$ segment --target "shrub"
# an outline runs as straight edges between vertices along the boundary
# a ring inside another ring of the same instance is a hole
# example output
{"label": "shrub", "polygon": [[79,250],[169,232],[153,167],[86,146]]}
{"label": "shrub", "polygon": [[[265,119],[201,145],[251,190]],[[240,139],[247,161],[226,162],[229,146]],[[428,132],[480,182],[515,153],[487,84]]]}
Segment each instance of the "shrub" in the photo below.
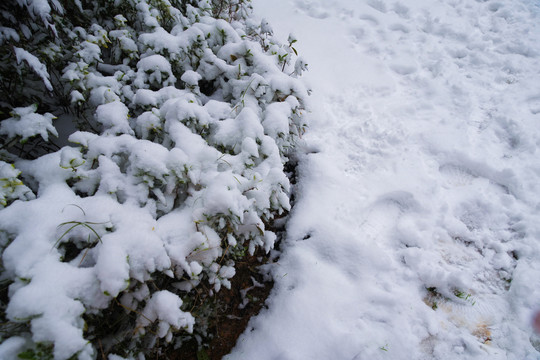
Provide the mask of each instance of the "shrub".
{"label": "shrub", "polygon": [[204,319],[196,319],[187,306],[202,292],[212,294],[230,285],[238,258],[259,248],[270,251],[277,237],[269,228],[274,218],[289,211],[289,182],[283,168],[306,126],[304,119],[308,91],[297,78],[306,66],[296,55],[293,36],[286,45],[276,41],[268,24],[252,21],[250,1],[98,0],[8,0],[1,3],[0,58],[1,90],[0,121],[0,217],[1,281],[10,290],[2,292],[0,354],[6,357],[71,359],[93,359],[98,352],[130,357],[180,339],[185,333],[204,332]]}

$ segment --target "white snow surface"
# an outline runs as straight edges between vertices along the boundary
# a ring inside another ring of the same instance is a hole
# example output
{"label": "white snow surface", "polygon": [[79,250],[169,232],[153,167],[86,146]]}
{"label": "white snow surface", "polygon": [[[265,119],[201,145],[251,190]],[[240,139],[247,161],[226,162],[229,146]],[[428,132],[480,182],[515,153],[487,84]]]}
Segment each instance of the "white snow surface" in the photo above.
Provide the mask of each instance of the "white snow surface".
{"label": "white snow surface", "polygon": [[292,31],[299,42],[294,44],[310,68],[305,76],[313,90],[311,126],[304,138],[305,155],[300,157],[296,199],[279,261],[270,268],[276,284],[267,302],[268,308],[253,318],[228,359],[288,360],[315,359],[540,359],[540,338],[531,327],[531,317],[540,307],[540,160],[540,3],[535,0],[401,0],[390,2],[375,0],[254,0],[256,15],[267,19],[282,40]]}
{"label": "white snow surface", "polygon": [[52,86],[50,82],[50,78],[45,65],[39,61],[37,57],[32,54],[21,48],[14,47],[14,51],[17,59],[17,64],[21,65],[21,63],[26,62],[30,67],[42,80],[49,91],[52,91]]}

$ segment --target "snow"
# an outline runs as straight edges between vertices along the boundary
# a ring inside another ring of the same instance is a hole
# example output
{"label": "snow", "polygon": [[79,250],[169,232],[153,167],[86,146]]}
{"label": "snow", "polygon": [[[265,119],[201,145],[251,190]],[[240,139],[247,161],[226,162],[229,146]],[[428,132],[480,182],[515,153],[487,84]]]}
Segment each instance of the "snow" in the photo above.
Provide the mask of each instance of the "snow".
{"label": "snow", "polygon": [[129,125],[128,119],[129,115],[129,110],[121,101],[113,101],[109,103],[100,105],[96,108],[96,120],[103,125],[104,129],[103,133],[109,135],[124,134],[122,133],[132,134],[133,132]]}
{"label": "snow", "polygon": [[[254,318],[227,359],[539,359],[540,337],[532,328],[533,315],[540,309],[540,166],[538,162],[540,101],[539,6],[531,0],[423,0],[387,2],[379,0],[255,0],[258,19],[250,19],[251,27],[262,26],[262,33],[252,40],[240,23],[201,17],[193,7],[187,12],[198,21],[179,20],[170,32],[160,27],[156,11],[144,2],[137,3],[138,15],[153,32],[134,36],[128,29],[108,32],[96,24],[72,30],[79,62],[64,67],[63,78],[72,82],[71,101],[90,104],[101,134],[78,131],[69,136],[72,145],[33,160],[14,160],[4,151],[0,166],[0,241],[4,279],[10,281],[6,319],[29,324],[31,332],[1,340],[0,358],[14,358],[34,342],[54,343],[54,358],[95,359],[97,350],[87,339],[84,314],[96,315],[118,302],[137,315],[137,335],[157,330],[156,335],[170,342],[176,330],[191,332],[197,325],[192,315],[181,310],[182,298],[170,291],[146,283],[165,278],[177,289],[190,291],[207,279],[215,292],[229,287],[236,268],[226,257],[224,243],[272,251],[278,236],[264,226],[275,214],[290,210],[290,188],[296,197],[278,262],[265,266],[276,283],[265,310]],[[17,108],[0,124],[0,134],[14,141],[57,134],[52,113],[37,114],[38,104]],[[52,89],[46,66],[33,54],[14,46],[17,63],[24,63]],[[63,13],[57,1],[18,1],[46,23],[53,12]],[[283,165],[294,142],[299,142],[297,180],[291,187]],[[113,66],[109,64],[108,37],[121,45]],[[120,62],[122,54],[138,60],[136,72]],[[4,39],[16,37],[8,28],[0,30]],[[172,19],[182,16],[172,7],[167,8]],[[290,44],[276,44],[273,33]],[[307,109],[311,128],[305,134]],[[119,25],[128,19],[117,15]]]}
{"label": "snow", "polygon": [[196,86],[198,85],[198,81],[202,79],[201,75],[191,70],[188,70],[182,75],[181,80],[185,82],[187,85],[192,86]]}
{"label": "snow", "polygon": [[[143,312],[143,316],[141,318],[141,326],[145,327],[153,323],[155,320],[159,320],[157,335],[161,338],[165,337],[169,337],[169,342],[172,335],[170,328],[179,329],[181,328],[192,329],[194,321],[194,318],[188,313],[181,312],[182,301],[178,296],[168,291],[157,291],[148,302]],[[177,309],[173,313],[169,309]]]}
{"label": "snow", "polygon": [[167,59],[160,55],[151,55],[140,60],[137,65],[138,70],[137,74],[137,78],[134,83],[138,87],[145,88],[147,83],[154,84],[158,84],[162,87],[173,85],[176,81],[176,79],[172,73],[171,65]]}
{"label": "snow", "polygon": [[22,142],[33,136],[40,135],[46,142],[49,138],[49,133],[58,136],[58,134],[52,123],[55,118],[53,114],[47,113],[43,115],[36,113],[38,106],[39,105],[36,104],[25,107],[14,108],[11,114],[12,117],[3,120],[0,126],[0,135],[7,135],[8,138],[13,138],[20,136]]}
{"label": "snow", "polygon": [[24,200],[29,199],[33,199],[35,196],[29,188],[22,183],[22,181],[18,178],[21,172],[12,165],[0,160],[0,209],[4,207],[13,200],[19,199]]}
{"label": "snow", "polygon": [[7,339],[3,343],[3,345],[0,349],[0,357],[3,359],[7,359],[16,358],[18,354],[22,351],[26,342],[26,339],[19,337],[12,337]]}
{"label": "snow", "polygon": [[[295,203],[278,263],[270,268],[276,284],[267,302],[268,308],[252,319],[228,359],[539,359],[540,338],[532,328],[533,314],[540,309],[540,204],[539,127],[540,9],[536,1],[471,1],[421,0],[396,2],[337,0],[255,0],[255,11],[282,40],[291,32],[298,41],[293,44],[310,68],[304,75],[313,90],[311,126],[303,138],[304,155],[300,155]],[[272,133],[282,131],[280,103],[267,108],[264,126]]]}
{"label": "snow", "polygon": [[11,28],[0,26],[0,45],[2,45],[5,41],[14,40],[15,42],[19,42],[20,41],[20,37],[16,30],[15,30]]}

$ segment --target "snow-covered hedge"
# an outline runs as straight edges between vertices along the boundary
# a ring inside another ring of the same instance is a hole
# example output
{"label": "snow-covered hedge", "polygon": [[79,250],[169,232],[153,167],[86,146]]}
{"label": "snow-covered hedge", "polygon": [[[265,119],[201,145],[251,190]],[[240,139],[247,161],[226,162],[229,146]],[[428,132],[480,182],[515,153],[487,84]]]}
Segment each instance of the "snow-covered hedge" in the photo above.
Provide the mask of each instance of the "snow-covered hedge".
{"label": "snow-covered hedge", "polygon": [[0,226],[1,274],[0,355],[2,359],[16,358],[95,359],[99,351],[128,357],[179,338],[173,335],[196,330],[199,322],[185,305],[203,291],[218,292],[221,287],[230,287],[236,260],[260,247],[269,252],[277,237],[268,228],[274,218],[289,210],[289,182],[283,166],[306,126],[303,119],[308,91],[297,78],[306,66],[297,56],[292,35],[284,45],[274,39],[269,24],[251,21],[249,0],[182,1],[166,0],[7,0],[0,5],[0,72],[2,79],[0,106]]}

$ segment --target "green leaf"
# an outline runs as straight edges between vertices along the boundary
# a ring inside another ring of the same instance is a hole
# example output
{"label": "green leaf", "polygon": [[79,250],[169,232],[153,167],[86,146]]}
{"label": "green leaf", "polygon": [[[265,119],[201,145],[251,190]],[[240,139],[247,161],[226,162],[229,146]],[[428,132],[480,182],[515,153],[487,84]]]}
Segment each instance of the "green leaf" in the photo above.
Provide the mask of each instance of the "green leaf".
{"label": "green leaf", "polygon": [[20,353],[19,353],[17,357],[21,359],[36,359],[35,356],[35,352],[31,349],[30,349]]}

